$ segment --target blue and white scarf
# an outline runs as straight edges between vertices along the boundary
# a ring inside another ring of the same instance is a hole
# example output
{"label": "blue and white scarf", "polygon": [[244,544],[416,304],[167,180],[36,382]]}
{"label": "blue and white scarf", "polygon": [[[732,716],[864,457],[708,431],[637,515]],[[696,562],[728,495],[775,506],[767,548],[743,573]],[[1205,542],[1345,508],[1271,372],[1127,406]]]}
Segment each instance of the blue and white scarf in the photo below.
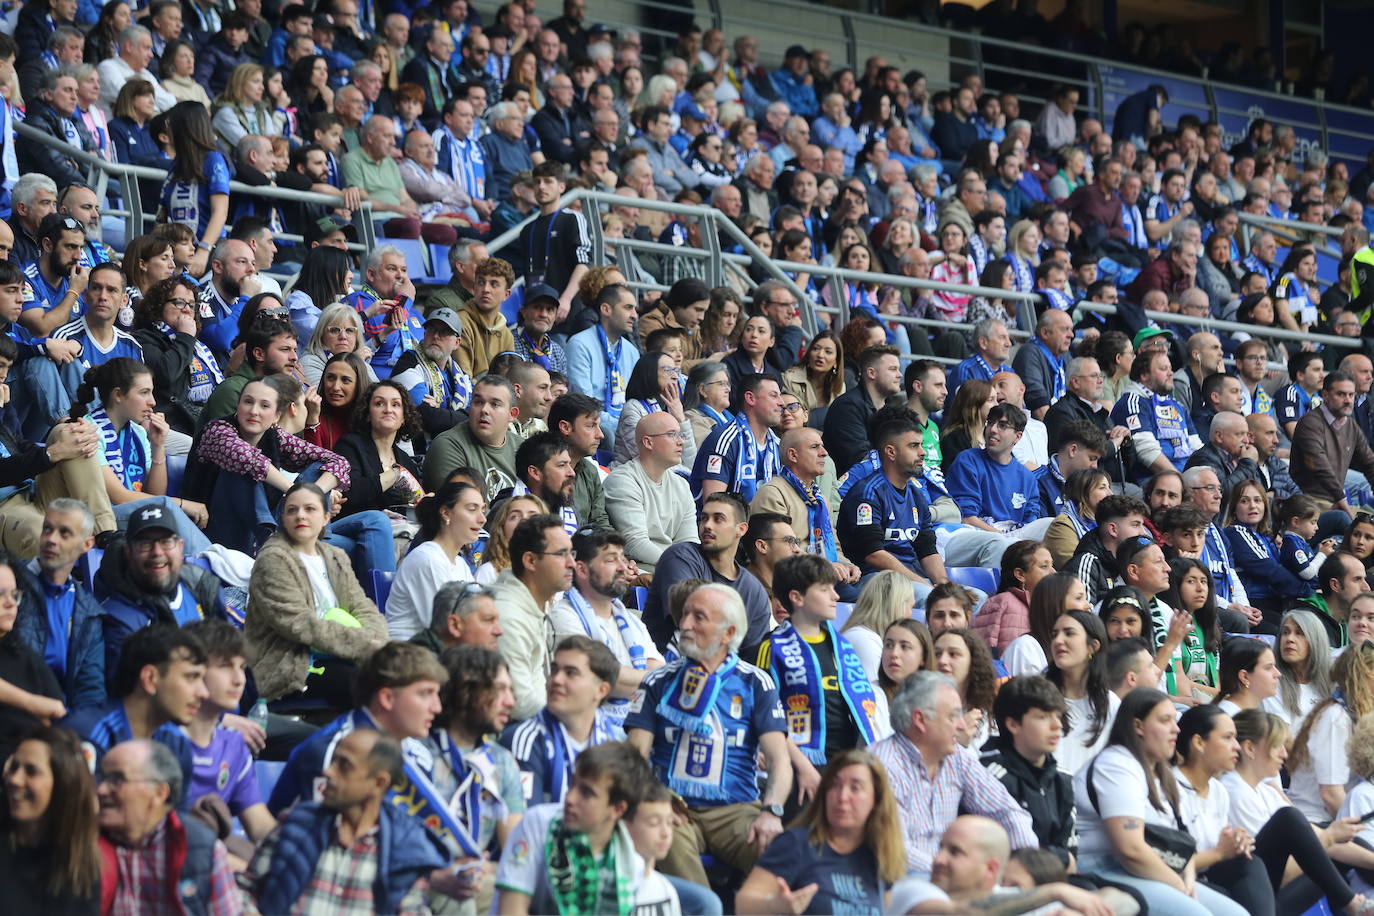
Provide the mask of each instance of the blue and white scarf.
{"label": "blue and white scarf", "polygon": [[[612,600],[612,618],[617,624],[632,667],[640,672],[647,669],[647,657],[644,646],[648,639],[647,631],[640,622],[631,615],[621,602]],[[573,587],[564,592],[564,596],[569,602],[587,636],[601,641],[615,654],[615,649],[599,622],[599,617],[577,588]]]}
{"label": "blue and white scarf", "polygon": [[1263,262],[1254,254],[1250,254],[1243,259],[1242,265],[1246,270],[1258,273],[1265,278],[1267,285],[1272,285],[1278,273],[1279,268],[1278,265],[1268,265]]}
{"label": "blue and white scarf", "polygon": [[1067,312],[1072,310],[1075,302],[1074,297],[1060,290],[1047,287],[1036,291],[1047,298],[1050,307],[1054,309]]}
{"label": "blue and white scarf", "polygon": [[770,429],[766,434],[765,444],[762,450],[762,472],[759,467],[760,452],[748,421],[741,412],[734,421],[740,430],[739,462],[736,477],[736,490],[746,502],[751,502],[760,484],[776,475],[780,466],[778,437]]}
{"label": "blue and white scarf", "polygon": [[599,323],[596,327],[597,334],[605,355],[605,384],[603,402],[606,409],[613,414],[618,416],[619,408],[623,407],[625,398],[625,381],[620,369],[619,363],[625,339],[618,339],[613,348],[610,344],[604,329]]}
{"label": "blue and white scarf", "polygon": [[838,558],[833,529],[828,506],[820,494],[819,487],[813,482],[808,488],[791,469],[784,466],[779,475],[790,484],[802,498],[807,508],[808,518],[808,530],[811,534],[811,545],[813,552],[823,556],[832,563],[837,562]]}
{"label": "blue and white scarf", "polygon": [[1032,292],[1035,287],[1034,270],[1030,261],[1010,252],[1006,255],[1006,259],[1013,269],[1015,290],[1019,292]]}
{"label": "blue and white scarf", "polygon": [[[149,467],[148,456],[138,435],[127,422],[122,430],[116,429],[105,408],[101,407],[91,411],[90,417],[100,434],[106,464],[127,489],[141,491],[143,479]],[[132,472],[137,472],[139,476],[135,480],[130,477]]]}
{"label": "blue and white scarf", "polygon": [[[815,650],[797,631],[790,621],[771,632],[771,668],[775,677],[787,720],[789,737],[811,763],[822,765],[826,762],[825,751],[828,727],[821,669]],[[830,621],[821,624],[833,648],[840,692],[862,736],[862,747],[875,741],[877,707],[872,685],[856,652],[848,641],[840,637]]]}
{"label": "blue and white scarf", "polygon": [[[575,534],[581,527],[574,504],[566,504],[558,507],[558,514],[569,536]],[[530,495],[536,495],[548,501],[548,496],[541,494],[533,494],[527,484],[522,481],[516,481],[511,490],[511,496],[516,497]]]}
{"label": "blue and white scarf", "polygon": [[738,655],[731,653],[714,672],[707,673],[696,661],[690,661],[681,669],[657,706],[656,713],[680,729],[670,760],[667,784],[670,789],[687,798],[721,800],[729,799],[723,785],[727,748],[727,736],[715,705],[718,694],[739,663]]}
{"label": "blue and white scarf", "polygon": [[412,814],[421,817],[422,822],[442,839],[459,855],[476,856],[470,850],[478,848],[474,838],[480,836],[483,777],[480,768],[469,765],[447,731],[437,728],[430,737],[449,761],[457,787],[447,804],[433,781],[433,771],[416,766],[414,778],[408,766],[405,779],[398,787],[392,800]]}
{"label": "blue and white scarf", "polygon": [[1047,361],[1054,374],[1053,387],[1051,394],[1051,402],[1057,401],[1066,394],[1066,383],[1065,368],[1063,357],[1057,357],[1052,354],[1042,340],[1037,337],[1035,343]]}
{"label": "blue and white scarf", "polygon": [[987,244],[976,231],[970,238],[968,244],[969,258],[972,263],[974,276],[980,278],[990,259],[990,253]]}
{"label": "blue and white scarf", "polygon": [[[537,714],[545,733],[544,750],[549,782],[545,787],[550,802],[562,802],[574,770],[576,755],[571,753],[562,723],[545,707]],[[603,710],[597,709],[593,729],[586,747],[590,747],[621,739],[617,729]]]}

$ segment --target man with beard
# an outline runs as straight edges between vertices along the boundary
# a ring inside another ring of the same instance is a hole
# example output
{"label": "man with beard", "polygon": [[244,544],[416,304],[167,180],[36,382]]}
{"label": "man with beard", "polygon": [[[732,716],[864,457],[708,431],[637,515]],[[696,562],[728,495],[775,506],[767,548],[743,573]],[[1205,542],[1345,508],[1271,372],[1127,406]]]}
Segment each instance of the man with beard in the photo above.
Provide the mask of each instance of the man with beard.
{"label": "man with beard", "polygon": [[259,380],[278,373],[289,373],[297,368],[297,338],[293,326],[285,319],[260,315],[255,317],[243,336],[244,360],[239,369],[214,388],[200,413],[199,422],[201,429],[210,422],[233,414],[242,391],[250,381]]}
{"label": "man with beard", "polygon": [[1301,490],[1316,501],[1321,509],[1337,508],[1354,516],[1355,511],[1345,500],[1345,478],[1352,467],[1374,481],[1374,452],[1356,423],[1351,421],[1355,398],[1355,382],[1353,377],[1342,369],[1328,374],[1324,380],[1320,405],[1308,411],[1296,422],[1290,464],[1293,479]]}
{"label": "man with beard", "polygon": [[471,376],[452,358],[463,336],[460,317],[452,309],[442,308],[430,312],[425,321],[423,338],[399,357],[391,378],[407,390],[417,407],[426,436],[432,439],[468,419],[467,408],[471,400],[472,386]]}
{"label": "man with beard", "polygon": [[620,667],[607,647],[584,635],[576,634],[561,638],[555,650],[546,688],[546,704],[535,716],[508,728],[501,736],[501,743],[510,750],[520,766],[528,805],[536,805],[562,801],[568,792],[577,756],[588,748],[623,738],[620,724],[600,704],[610,694]]}
{"label": "man with beard", "polygon": [[771,375],[751,374],[740,381],[741,412],[729,422],[718,425],[701,445],[694,463],[691,480],[694,490],[703,498],[721,492],[737,493],[746,503],[753,499],[759,487],[779,472],[778,436],[771,430],[781,422],[781,393],[777,378]]}
{"label": "man with beard", "polygon": [[122,549],[107,549],[96,577],[104,613],[102,620],[105,652],[104,671],[113,673],[120,657],[122,644],[130,634],[156,623],[183,625],[199,619],[228,616],[219,595],[219,581],[209,570],[184,562],[184,543],[177,533],[176,520],[164,506],[150,505],[137,512],[130,520]]}
{"label": "man with beard", "polygon": [[742,500],[734,493],[718,492],[704,498],[697,524],[698,542],[675,543],[663,552],[659,559],[642,617],[655,643],[661,649],[669,644],[674,632],[674,622],[669,613],[669,593],[672,585],[690,577],[730,586],[737,590],[747,609],[747,622],[743,627],[742,644],[749,650],[759,644],[771,628],[771,612],[766,592],[757,577],[736,563],[737,548],[747,529],[748,510]]}
{"label": "man with beard", "polygon": [[510,670],[515,692],[514,720],[524,720],[536,715],[546,700],[546,686],[551,660],[547,635],[550,629],[549,613],[554,597],[572,585],[574,563],[572,543],[561,518],[550,514],[538,514],[522,520],[511,535],[509,546],[511,569],[503,570],[493,587],[493,596],[501,610],[502,635],[497,645]]}
{"label": "man with beard", "polygon": [[530,494],[542,499],[551,513],[560,516],[570,537],[581,527],[572,500],[575,470],[567,441],[558,432],[544,431],[535,434],[520,444],[515,455],[516,472],[519,479],[512,495]]}
{"label": "man with beard", "polygon": [[81,372],[121,356],[143,361],[142,346],[129,334],[116,326],[117,318],[127,302],[126,285],[118,264],[106,261],[91,268],[83,299],[85,307],[81,317],[62,326],[52,333],[52,337],[76,342],[81,347],[80,358],[75,361]]}
{"label": "man with beard", "polygon": [[117,258],[112,249],[101,241],[102,227],[99,200],[93,189],[83,184],[73,184],[64,189],[59,199],[58,214],[75,218],[84,228],[86,239],[78,262],[87,269]]}
{"label": "man with beard", "polygon": [[645,673],[663,665],[665,661],[638,616],[627,609],[621,600],[628,591],[633,564],[626,555],[626,541],[616,530],[582,530],[573,537],[575,560],[573,588],[567,590],[551,612],[555,632],[559,638],[574,635],[585,636],[608,648],[619,667],[603,707],[617,727],[621,726],[628,711],[628,699],[639,687]]}
{"label": "man with beard", "polygon": [[217,243],[210,257],[211,278],[201,288],[198,296],[202,327],[198,337],[207,344],[218,357],[224,359],[233,347],[238,331],[238,320],[247,301],[261,291],[261,284],[255,275],[257,271],[255,254],[245,242],[227,238]]}
{"label": "man with beard", "polygon": [[611,524],[606,507],[606,498],[602,482],[602,472],[594,457],[604,436],[602,425],[602,403],[584,394],[569,392],[557,397],[549,408],[547,419],[547,427],[566,439],[573,463],[575,478],[572,501],[583,526],[593,528],[610,528]]}
{"label": "man with beard", "polygon": [[424,466],[424,484],[430,491],[437,489],[454,469],[469,467],[480,471],[487,493],[494,494],[513,486],[517,479],[515,457],[521,439],[511,428],[515,395],[513,384],[503,376],[486,374],[474,383],[468,419],[437,436],[430,444]]}
{"label": "man with beard", "polygon": [[1172,396],[1174,385],[1173,369],[1167,351],[1153,350],[1137,356],[1130,371],[1131,382],[1111,413],[1112,424],[1126,427],[1130,431],[1134,454],[1131,471],[1138,482],[1142,482],[1153,474],[1167,470],[1182,470],[1188,459],[1202,444],[1186,411]]}
{"label": "man with beard", "polygon": [[86,239],[85,230],[81,222],[73,217],[54,214],[44,219],[39,231],[40,254],[37,260],[22,267],[28,282],[26,300],[18,321],[36,337],[44,337],[68,321],[79,310],[80,298],[88,282],[89,273],[79,262]]}
{"label": "man with beard", "polygon": [[[747,873],[770,842],[783,831],[782,816],[794,776],[787,749],[786,722],[773,681],[765,672],[741,660],[739,653],[749,625],[742,595],[725,585],[714,583],[698,587],[685,601],[678,638],[684,657],[649,673],[631,703],[631,711],[625,722],[628,741],[647,758],[659,779],[682,798],[688,812],[675,829],[671,851],[657,866],[662,873],[708,885],[700,855],[708,853]],[[721,500],[731,501],[735,497],[716,495],[705,505],[708,512]],[[768,774],[762,792],[757,779],[760,773]],[[766,765],[756,763],[760,750]]]}

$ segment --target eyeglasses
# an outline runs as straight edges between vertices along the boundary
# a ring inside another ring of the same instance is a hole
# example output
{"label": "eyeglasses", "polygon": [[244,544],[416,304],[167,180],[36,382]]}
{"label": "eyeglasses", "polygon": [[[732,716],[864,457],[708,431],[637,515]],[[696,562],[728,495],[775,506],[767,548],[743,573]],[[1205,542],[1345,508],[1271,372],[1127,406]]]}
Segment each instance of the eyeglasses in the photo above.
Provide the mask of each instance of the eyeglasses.
{"label": "eyeglasses", "polygon": [[85,231],[85,226],[79,221],[72,217],[68,216],[61,219],[61,227],[65,230],[72,230]]}
{"label": "eyeglasses", "polygon": [[116,791],[128,783],[156,783],[161,781],[145,777],[129,777],[122,773],[107,773],[103,771],[98,771],[93,775],[97,785],[107,785]]}
{"label": "eyeglasses", "polygon": [[799,402],[792,402],[787,404],[782,405],[781,410],[785,413],[795,413],[803,411],[804,409],[803,405]]}
{"label": "eyeglasses", "polygon": [[147,553],[152,551],[154,547],[159,547],[165,551],[171,551],[182,541],[178,535],[169,535],[161,538],[142,538],[129,541],[129,545],[132,550],[139,553]]}
{"label": "eyeglasses", "polygon": [[336,335],[350,334],[357,335],[357,328],[352,326],[346,327],[329,327],[325,329],[327,334]]}
{"label": "eyeglasses", "polygon": [[1009,421],[1004,419],[1000,419],[995,421],[989,419],[986,423],[986,428],[1020,432],[1021,430]]}
{"label": "eyeglasses", "polygon": [[713,381],[702,383],[702,388],[723,385],[729,386],[729,379],[719,379]]}
{"label": "eyeglasses", "polygon": [[793,534],[788,536],[769,538],[762,538],[758,539],[767,542],[781,541],[791,547],[798,547],[802,546],[801,540]]}
{"label": "eyeglasses", "polygon": [[685,442],[688,437],[686,433],[681,431],[665,431],[660,433],[646,434],[647,438],[665,437]]}
{"label": "eyeglasses", "polygon": [[1193,491],[1197,491],[1217,493],[1221,493],[1221,487],[1217,485],[1212,485],[1208,485],[1190,486],[1189,489]]}
{"label": "eyeglasses", "polygon": [[194,310],[196,303],[192,300],[178,297],[166,300],[165,305],[169,305],[181,311],[190,311]]}

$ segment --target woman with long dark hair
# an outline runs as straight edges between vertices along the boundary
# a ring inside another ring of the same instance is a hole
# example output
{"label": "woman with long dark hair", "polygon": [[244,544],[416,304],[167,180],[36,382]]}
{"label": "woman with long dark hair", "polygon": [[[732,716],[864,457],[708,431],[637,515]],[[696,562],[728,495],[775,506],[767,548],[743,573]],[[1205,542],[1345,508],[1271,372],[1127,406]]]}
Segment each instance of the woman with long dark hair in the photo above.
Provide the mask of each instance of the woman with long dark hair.
{"label": "woman with long dark hair", "polygon": [[190,264],[190,272],[197,277],[207,271],[209,254],[219,240],[228,218],[230,170],[228,162],[218,149],[208,112],[204,106],[194,102],[181,102],[167,112],[167,129],[173,149],[173,165],[161,194],[159,215],[161,220],[180,223],[192,227],[197,241],[197,251]]}
{"label": "woman with long dark hair", "polygon": [[1003,651],[1001,657],[1008,673],[1012,676],[1042,674],[1047,667],[1053,630],[1059,618],[1069,611],[1087,611],[1091,608],[1082,582],[1071,573],[1054,573],[1041,579],[1030,594],[1029,611],[1029,631],[1013,640]]}
{"label": "woman with long dark hair", "polygon": [[[355,352],[340,352],[329,357],[320,374],[317,388],[321,399],[321,405],[318,423],[313,429],[307,427],[302,435],[305,440],[322,448],[332,450],[337,442],[350,433],[353,415],[369,384],[370,368]],[[338,306],[349,311],[356,317],[357,313],[348,306]]]}
{"label": "woman with long dark hair", "polygon": [[966,381],[960,386],[951,405],[945,410],[945,423],[941,436],[942,470],[947,473],[955,457],[960,453],[971,448],[982,448],[984,432],[988,413],[996,403],[996,391],[990,382],[974,378]]}
{"label": "woman with long dark hair", "polygon": [[910,617],[892,622],[885,630],[876,686],[882,689],[889,700],[907,677],[919,670],[935,670],[933,639],[926,625]]}
{"label": "woman with long dark hair", "polygon": [[801,361],[783,373],[783,386],[800,400],[804,408],[810,412],[810,425],[820,428],[823,424],[825,412],[831,402],[846,390],[844,361],[840,336],[830,328],[818,332],[809,343]]}
{"label": "woman with long dark hair", "polygon": [[1221,634],[1216,611],[1215,582],[1205,564],[1196,559],[1179,557],[1169,562],[1169,589],[1160,597],[1164,605],[1191,616],[1192,624],[1172,656],[1165,674],[1171,693],[1178,697],[1209,701],[1215,699],[1219,685],[1219,656],[1221,645]]}
{"label": "woman with long dark hair", "polygon": [[473,580],[473,572],[462,555],[465,548],[474,543],[481,537],[487,517],[485,502],[476,487],[466,482],[452,482],[442,485],[435,494],[427,496],[416,506],[420,529],[413,547],[400,563],[386,607],[387,624],[392,639],[404,640],[430,627],[434,597],[442,586],[450,582]]}
{"label": "woman with long dark hair", "polygon": [[[4,896],[6,912],[17,914],[50,913],[77,916],[95,916],[101,912],[101,882],[102,858],[98,843],[97,803],[94,783],[80,740],[69,730],[47,726],[29,732],[5,762],[3,772],[5,803],[0,806],[0,891]],[[12,578],[7,588],[12,592],[14,585]]]}
{"label": "woman with long dark hair", "polygon": [[399,446],[401,442],[423,440],[418,412],[405,388],[394,380],[386,379],[372,384],[357,402],[350,425],[351,431],[338,440],[333,450],[348,462],[350,483],[348,499],[341,510],[344,516],[367,510],[403,510],[415,506],[424,494],[420,467],[414,458]]}
{"label": "woman with long dark hair", "polygon": [[1286,329],[1307,331],[1311,329],[1319,319],[1320,288],[1316,283],[1317,261],[1315,250],[1310,244],[1296,244],[1290,250],[1277,274],[1278,278],[1268,292],[1275,303],[1276,318]]}
{"label": "woman with long dark hair", "polygon": [[982,639],[964,627],[942,630],[933,640],[936,670],[953,678],[963,701],[964,715],[964,727],[958,738],[960,744],[975,750],[981,747],[988,735],[991,706],[996,692],[997,678],[990,654]]}
{"label": "woman with long dark hair", "polygon": [[329,84],[330,68],[328,59],[322,55],[302,56],[292,65],[286,89],[303,123],[313,114],[332,111],[333,103],[333,91]]}
{"label": "woman with long dark hair", "polygon": [[344,299],[351,289],[354,278],[352,260],[348,252],[331,246],[320,245],[310,250],[306,255],[299,273],[285,302],[299,340],[306,340],[311,337],[325,308]]}
{"label": "woman with long dark hair", "polygon": [[[1246,910],[1222,894],[1198,882],[1192,861],[1196,850],[1182,843],[1178,784],[1170,766],[1179,732],[1174,705],[1169,695],[1153,688],[1138,687],[1124,697],[1109,732],[1106,747],[1074,777],[1079,841],[1077,856],[1079,869],[1128,886],[1143,896],[1152,913],[1167,913],[1173,916],[1245,916]],[[1147,831],[1173,830],[1172,856],[1165,860],[1158,845],[1147,842]]]}
{"label": "woman with long dark hair", "polygon": [[626,387],[625,400],[616,430],[612,468],[637,459],[639,452],[639,441],[636,431],[639,421],[649,414],[662,411],[671,415],[679,423],[683,442],[682,465],[690,469],[696,455],[697,445],[683,408],[678,381],[679,373],[673,357],[661,351],[651,350],[642,355],[632,372]]}
{"label": "woman with long dark hair", "polygon": [[126,292],[129,298],[129,308],[136,311],[139,302],[152,286],[173,277],[178,272],[173,243],[150,233],[138,237],[128,242],[121,264],[127,285]]}
{"label": "woman with long dark hair", "polygon": [[130,6],[127,0],[109,0],[101,8],[99,17],[86,36],[83,58],[85,62],[97,64],[109,58],[116,56],[118,49],[117,43],[119,34],[132,23]]}
{"label": "woman with long dark hair", "polygon": [[1220,656],[1219,687],[1217,697],[1217,706],[1229,715],[1234,715],[1245,709],[1261,708],[1262,704],[1277,694],[1280,677],[1274,651],[1267,643],[1247,637],[1230,637],[1222,645]]}
{"label": "woman with long dark hair", "polygon": [[1054,573],[1055,567],[1048,548],[1040,541],[1022,540],[1009,545],[1003,554],[997,593],[988,597],[970,623],[970,628],[984,639],[996,659],[1015,639],[1030,632],[1030,601],[1037,585],[1046,577]]}
{"label": "woman with long dark hair", "polygon": [[1110,688],[1106,652],[1107,642],[1106,631],[1100,619],[1087,611],[1069,610],[1054,622],[1050,642],[1050,662],[1044,674],[1060,691],[1066,701],[1068,713],[1066,732],[1055,754],[1058,770],[1074,775],[1103,749],[1121,700]]}
{"label": "woman with long dark hair", "polygon": [[1235,563],[1235,567],[1251,603],[1261,609],[1271,626],[1280,618],[1283,607],[1293,599],[1308,597],[1312,592],[1312,586],[1287,569],[1281,562],[1271,525],[1269,499],[1263,484],[1256,480],[1245,480],[1235,485],[1229,495],[1225,537]]}
{"label": "woman with long dark hair", "polygon": [[281,528],[266,541],[257,555],[251,573],[245,633],[255,657],[254,672],[260,696],[270,701],[299,694],[324,700],[332,708],[352,708],[351,687],[357,663],[388,640],[385,620],[359,585],[345,552],[321,541],[328,521],[327,494],[313,483],[297,482],[289,487],[281,502]]}

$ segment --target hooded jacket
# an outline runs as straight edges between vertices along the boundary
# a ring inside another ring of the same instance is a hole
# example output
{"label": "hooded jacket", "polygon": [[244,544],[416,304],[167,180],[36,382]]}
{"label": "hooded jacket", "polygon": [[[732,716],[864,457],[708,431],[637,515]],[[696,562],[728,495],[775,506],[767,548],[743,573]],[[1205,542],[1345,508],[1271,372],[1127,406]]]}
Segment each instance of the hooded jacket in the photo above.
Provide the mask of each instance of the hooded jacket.
{"label": "hooded jacket", "polygon": [[1077,848],[1075,795],[1072,777],[1059,771],[1052,755],[1047,755],[1043,767],[1035,767],[1015,750],[1011,737],[1004,734],[995,739],[994,749],[983,751],[979,760],[1031,817],[1034,831],[1042,848],[1049,850],[1067,863],[1069,853]]}
{"label": "hooded jacket", "polygon": [[[106,549],[93,583],[95,597],[103,607],[104,670],[112,677],[117,665],[123,641],[133,632],[155,623],[180,624],[170,605],[172,593],[152,593],[133,579],[123,548],[124,540],[120,538]],[[225,619],[227,615],[220,593],[221,581],[212,573],[188,561],[184,561],[177,582],[186,586],[201,609],[203,617]]]}
{"label": "hooded jacket", "polygon": [[[74,593],[72,619],[69,630],[66,671],[60,680],[65,703],[70,711],[103,707],[106,701],[105,674],[106,666],[101,605],[74,571],[73,576]],[[15,626],[22,643],[39,656],[44,658],[49,634],[44,590],[38,576],[24,564],[12,565],[22,594],[21,607]]]}

